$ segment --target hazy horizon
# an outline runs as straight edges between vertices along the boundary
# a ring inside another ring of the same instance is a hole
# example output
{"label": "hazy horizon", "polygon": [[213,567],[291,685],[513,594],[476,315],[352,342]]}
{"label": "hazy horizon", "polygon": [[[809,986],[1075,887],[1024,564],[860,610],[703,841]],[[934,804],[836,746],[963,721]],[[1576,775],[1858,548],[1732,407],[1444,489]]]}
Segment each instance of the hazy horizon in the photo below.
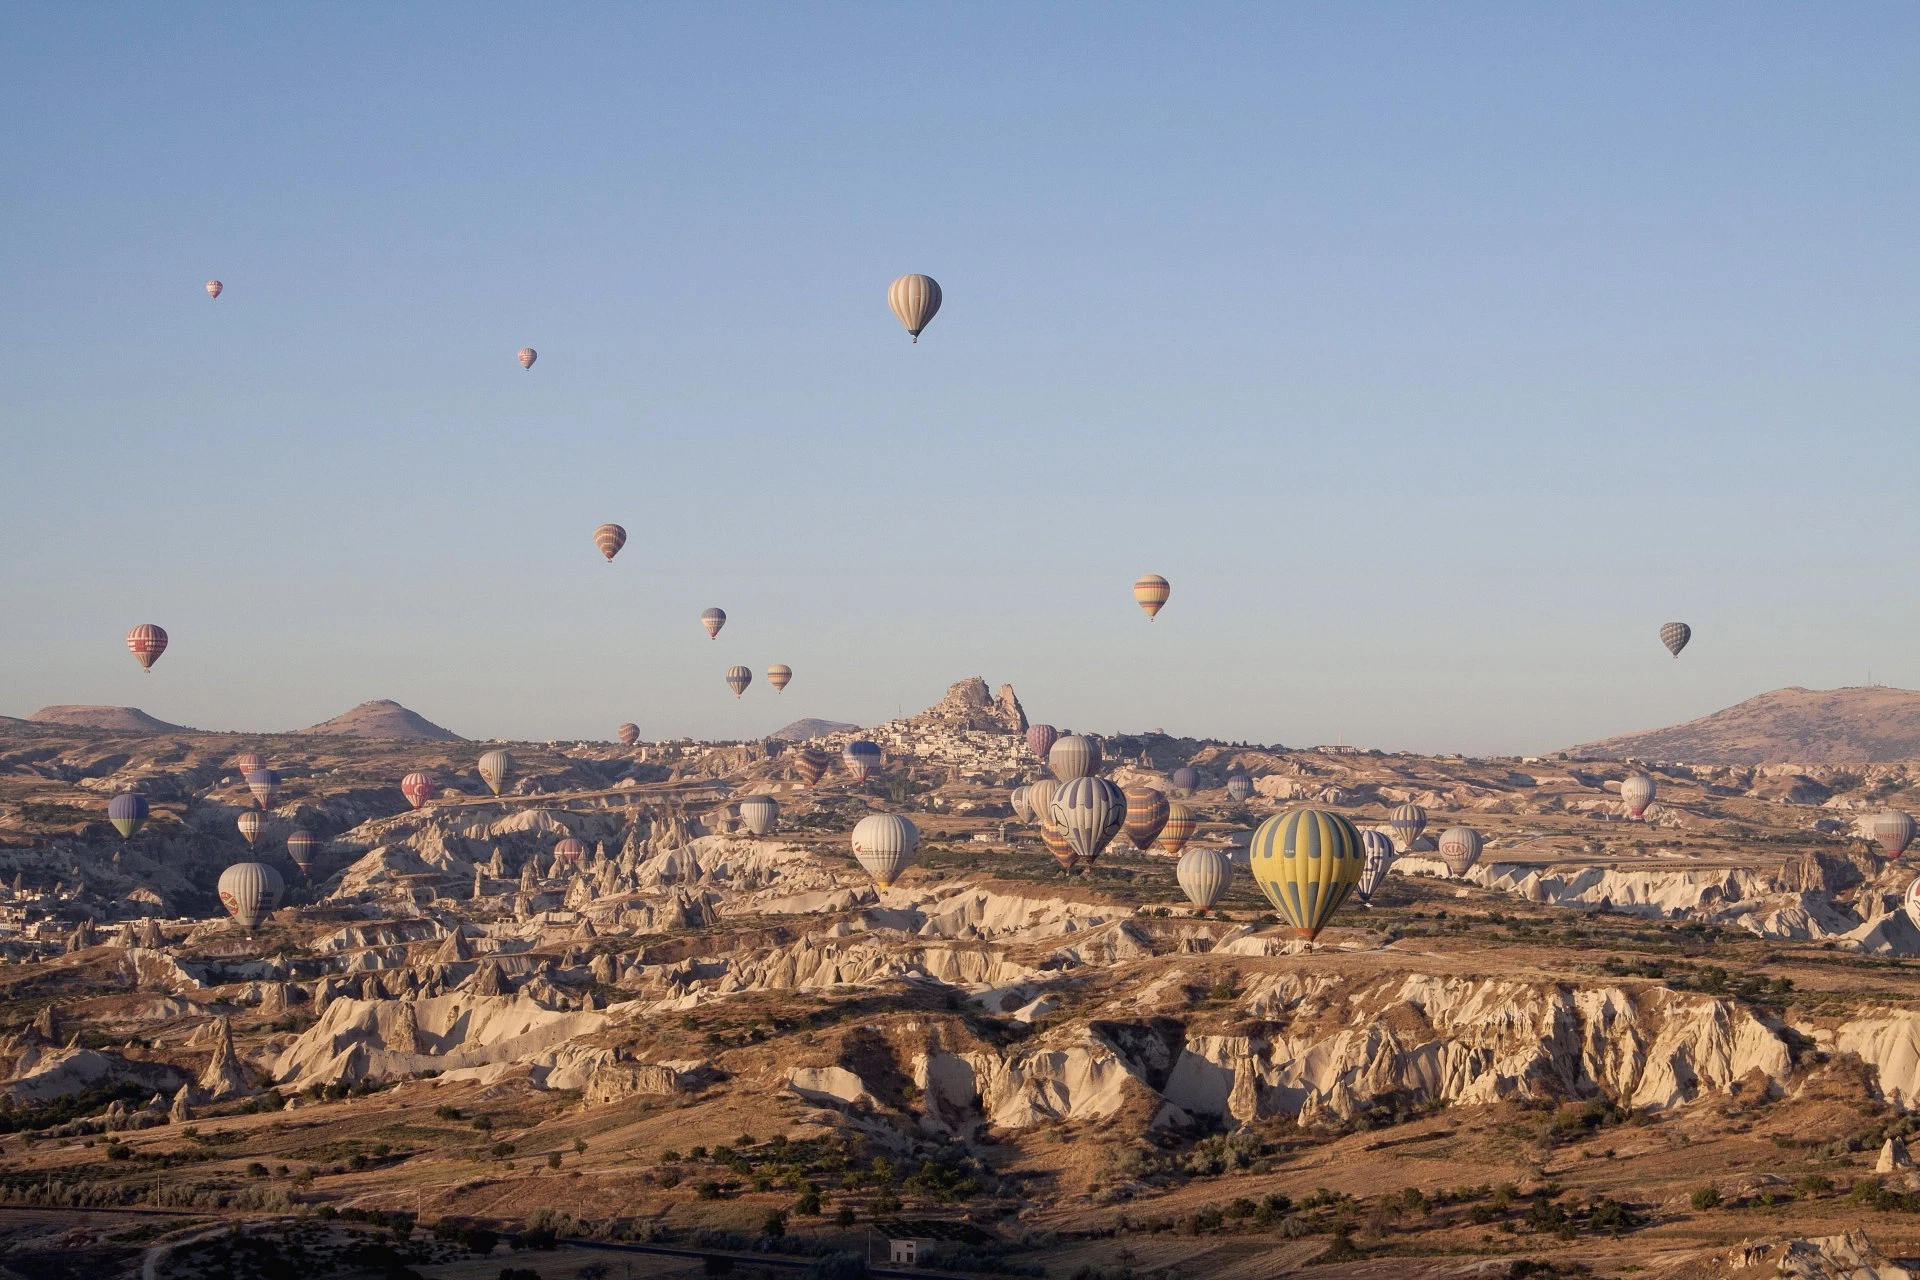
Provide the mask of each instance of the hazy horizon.
{"label": "hazy horizon", "polygon": [[[1346,6],[885,9],[811,7],[164,9],[112,4],[0,14],[9,243],[0,272],[11,387],[0,407],[0,714],[59,704],[133,705],[175,724],[300,728],[384,697],[470,738],[605,739],[625,719],[649,737],[754,738],[805,716],[872,724],[931,705],[958,678],[1012,684],[1036,720],[1237,740],[1521,755],[1693,719],[1781,686],[1920,685],[1913,568],[1920,115],[1920,14],[1909,7],[1355,10]],[[886,309],[887,282],[913,270],[937,277],[947,300],[917,347]],[[135,623],[164,625],[172,646],[148,676],[123,646]],[[1128,589],[1146,571],[1171,579],[1170,603],[1148,624]],[[631,536],[611,566],[590,540],[602,520]],[[1678,662],[1655,635],[1672,618],[1695,629]],[[736,661],[756,674],[740,701],[720,681]],[[731,617],[716,641],[695,620],[709,604]],[[796,670],[784,695],[763,682],[771,662]]]}

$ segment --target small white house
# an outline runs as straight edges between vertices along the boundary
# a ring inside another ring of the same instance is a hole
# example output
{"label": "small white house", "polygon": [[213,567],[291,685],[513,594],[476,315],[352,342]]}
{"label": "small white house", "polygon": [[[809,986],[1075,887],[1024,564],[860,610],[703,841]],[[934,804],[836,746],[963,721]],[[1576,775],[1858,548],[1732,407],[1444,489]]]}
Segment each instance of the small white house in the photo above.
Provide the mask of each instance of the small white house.
{"label": "small white house", "polygon": [[917,1265],[921,1251],[935,1243],[931,1240],[909,1239],[890,1239],[890,1262],[896,1264]]}

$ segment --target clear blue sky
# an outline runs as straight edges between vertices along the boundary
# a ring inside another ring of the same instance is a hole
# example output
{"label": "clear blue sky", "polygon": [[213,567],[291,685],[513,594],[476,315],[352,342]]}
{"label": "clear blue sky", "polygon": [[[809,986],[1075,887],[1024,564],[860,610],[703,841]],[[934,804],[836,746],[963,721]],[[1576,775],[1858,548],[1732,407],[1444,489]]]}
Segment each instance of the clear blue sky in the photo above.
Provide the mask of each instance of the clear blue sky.
{"label": "clear blue sky", "polygon": [[[1920,430],[1920,9],[1910,5],[26,5],[0,12],[0,348],[0,713],[56,702],[126,703],[205,728],[295,728],[384,695],[470,736],[605,737],[630,718],[649,736],[761,734],[804,714],[870,723],[925,704],[967,674],[1014,684],[1034,717],[1069,726],[1438,750],[1530,751],[1695,716],[1780,684],[1920,683],[1914,489]],[[908,270],[938,277],[947,305],[915,348],[885,307],[887,282]],[[174,647],[146,677],[121,642],[136,622],[164,624]],[[790,690],[727,694],[722,670],[790,663]],[[1147,570],[1172,579],[1172,602],[1149,626],[1128,589]],[[589,540],[601,520],[625,523],[632,541],[610,568]],[[1671,617],[1694,624],[1694,647],[1671,662],[1654,634]],[[734,619],[709,643],[695,615],[716,603]]]}

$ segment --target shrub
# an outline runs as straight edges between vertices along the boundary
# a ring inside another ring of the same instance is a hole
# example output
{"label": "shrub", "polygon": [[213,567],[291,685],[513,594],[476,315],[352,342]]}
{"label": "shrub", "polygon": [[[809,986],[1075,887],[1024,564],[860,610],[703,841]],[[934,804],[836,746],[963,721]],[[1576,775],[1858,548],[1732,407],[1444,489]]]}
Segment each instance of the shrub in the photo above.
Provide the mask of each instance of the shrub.
{"label": "shrub", "polygon": [[818,1216],[822,1211],[821,1196],[817,1190],[810,1188],[801,1193],[795,1203],[795,1212],[807,1216]]}
{"label": "shrub", "polygon": [[850,1206],[842,1205],[837,1210],[834,1219],[836,1227],[843,1230],[851,1228],[855,1224],[856,1218],[855,1212]]}
{"label": "shrub", "polygon": [[672,1189],[678,1186],[682,1180],[680,1173],[675,1170],[666,1170],[659,1175],[658,1180],[660,1186],[664,1189]]}
{"label": "shrub", "polygon": [[1716,1185],[1709,1184],[1695,1190],[1691,1197],[1691,1205],[1695,1210],[1704,1211],[1721,1207],[1723,1203],[1722,1196]]}
{"label": "shrub", "polygon": [[[786,1234],[787,1216],[785,1212],[777,1209],[771,1209],[765,1215],[761,1224],[761,1231],[763,1235],[776,1238],[782,1237]],[[810,1212],[802,1208],[801,1212]],[[817,1207],[811,1212],[817,1212]]]}
{"label": "shrub", "polygon": [[562,1157],[561,1153],[556,1151],[548,1154],[546,1162],[548,1168],[558,1170],[562,1165]]}
{"label": "shrub", "polygon": [[491,1119],[484,1115],[473,1117],[471,1123],[471,1127],[480,1131],[490,1131],[493,1127],[493,1123]]}
{"label": "shrub", "polygon": [[1797,1184],[1798,1190],[1807,1195],[1822,1195],[1831,1193],[1834,1188],[1831,1179],[1825,1175],[1816,1172],[1808,1174],[1801,1178]]}
{"label": "shrub", "polygon": [[457,1108],[449,1105],[437,1106],[434,1112],[435,1117],[442,1120],[455,1121],[463,1118],[461,1111]]}

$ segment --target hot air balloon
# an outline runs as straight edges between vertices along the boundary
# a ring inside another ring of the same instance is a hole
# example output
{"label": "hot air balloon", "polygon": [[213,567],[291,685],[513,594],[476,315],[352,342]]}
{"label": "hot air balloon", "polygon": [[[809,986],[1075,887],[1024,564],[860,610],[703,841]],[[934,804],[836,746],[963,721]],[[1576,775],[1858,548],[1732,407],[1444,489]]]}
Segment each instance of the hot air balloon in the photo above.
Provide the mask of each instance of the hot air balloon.
{"label": "hot air balloon", "polygon": [[1010,804],[1016,820],[1023,822],[1029,822],[1033,820],[1032,810],[1029,803],[1030,787],[1023,785],[1013,789],[1010,796]]}
{"label": "hot air balloon", "polygon": [[557,842],[553,851],[555,860],[576,867],[589,852],[586,843],[578,838],[568,837]]}
{"label": "hot air balloon", "polygon": [[235,755],[232,760],[232,765],[243,781],[250,773],[268,768],[268,762],[264,756],[255,751],[245,751]]}
{"label": "hot air balloon", "polygon": [[757,837],[764,837],[773,831],[777,823],[779,812],[779,805],[773,797],[765,795],[754,795],[742,800],[739,805],[741,819],[751,834]]}
{"label": "hot air balloon", "polygon": [[1198,816],[1192,808],[1178,801],[1170,801],[1166,820],[1156,841],[1156,846],[1169,855],[1178,855],[1197,829]]}
{"label": "hot air balloon", "polygon": [[627,540],[626,530],[620,524],[610,523],[603,523],[595,529],[593,536],[597,548],[608,562],[612,562]]}
{"label": "hot air balloon", "polygon": [[1920,876],[1908,885],[1903,898],[1903,907],[1909,920],[1916,928],[1920,928]]}
{"label": "hot air balloon", "polygon": [[492,793],[497,796],[502,794],[513,769],[514,763],[512,757],[505,750],[495,750],[483,754],[478,763],[478,772]]}
{"label": "hot air balloon", "polygon": [[1363,841],[1352,821],[1328,809],[1301,807],[1270,817],[1254,831],[1249,847],[1249,864],[1252,877],[1281,916],[1292,926],[1295,936],[1310,941],[1315,938],[1360,879],[1366,858]]}
{"label": "hot air balloon", "polygon": [[223,905],[243,928],[252,931],[277,906],[284,891],[284,882],[275,869],[260,862],[240,862],[225,868],[218,882],[218,895]]}
{"label": "hot air balloon", "polygon": [[412,772],[403,777],[400,786],[403,796],[412,808],[418,809],[437,792],[437,783],[428,775],[421,772]]}
{"label": "hot air balloon", "polygon": [[250,809],[242,812],[237,819],[237,828],[250,847],[255,846],[266,825],[265,819],[259,811]]}
{"label": "hot air balloon", "polygon": [[1188,765],[1174,769],[1169,778],[1169,782],[1176,794],[1185,794],[1189,795],[1198,789],[1200,782],[1199,773]]}
{"label": "hot air balloon", "polygon": [[1124,789],[1127,808],[1123,830],[1136,849],[1143,853],[1147,852],[1166,826],[1170,812],[1170,805],[1165,793],[1141,784]]}
{"label": "hot air balloon", "polygon": [[737,698],[743,695],[746,688],[752,683],[752,672],[744,666],[736,665],[728,668],[723,677],[725,683],[735,694]]}
{"label": "hot air balloon", "polygon": [[766,676],[768,682],[779,693],[790,683],[793,674],[791,668],[784,664],[774,664],[767,669]]}
{"label": "hot air balloon", "polygon": [[817,785],[831,767],[831,758],[825,753],[809,748],[798,752],[795,762],[795,772],[806,785],[811,788]]}
{"label": "hot air balloon", "polygon": [[922,274],[908,274],[897,279],[889,286],[888,299],[890,307],[916,343],[921,332],[937,313],[942,303],[942,289],[932,277]]}
{"label": "hot air balloon", "polygon": [[262,810],[271,808],[278,792],[281,779],[276,771],[266,768],[260,768],[252,771],[245,775],[245,781],[253,797]]}
{"label": "hot air balloon", "polygon": [[1645,774],[1634,774],[1624,780],[1621,787],[1621,798],[1629,816],[1636,819],[1641,818],[1655,797],[1656,785],[1653,778]]}
{"label": "hot air balloon", "polygon": [[896,815],[874,814],[861,819],[852,832],[851,845],[857,860],[883,890],[888,889],[912,862],[919,842],[919,832],[912,822]]}
{"label": "hot air balloon", "polygon": [[880,748],[870,741],[856,740],[848,743],[843,752],[843,763],[855,782],[863,782],[880,768],[882,756]]}
{"label": "hot air balloon", "polygon": [[530,347],[520,349],[517,357],[523,368],[530,370],[538,357],[537,352]]}
{"label": "hot air balloon", "polygon": [[1676,659],[1690,641],[1691,629],[1687,624],[1680,622],[1669,622],[1660,627],[1660,639],[1663,644]]}
{"label": "hot air balloon", "polygon": [[1053,824],[1064,832],[1073,850],[1082,861],[1092,865],[1125,824],[1128,803],[1120,789],[1110,781],[1088,776],[1080,776],[1063,782],[1053,796],[1049,811]]}
{"label": "hot air balloon", "polygon": [[1898,858],[1913,841],[1916,833],[1915,820],[1903,811],[1888,809],[1874,816],[1868,825],[1871,838],[1881,844],[1890,858]]}
{"label": "hot air balloon", "polygon": [[1362,833],[1365,856],[1362,872],[1358,885],[1360,900],[1364,903],[1368,903],[1384,879],[1395,855],[1393,840],[1385,833],[1371,828]]}
{"label": "hot air balloon", "polygon": [[310,833],[303,830],[295,830],[287,839],[287,850],[290,858],[303,875],[307,874],[314,853],[320,845],[319,839]]}
{"label": "hot air balloon", "polygon": [[1060,784],[1055,779],[1046,778],[1029,785],[1027,805],[1033,814],[1033,820],[1043,826],[1051,824],[1051,804]]}
{"label": "hot air balloon", "polygon": [[123,838],[132,838],[150,817],[149,803],[144,796],[130,792],[117,795],[110,801],[107,812],[109,820]]}
{"label": "hot air balloon", "polygon": [[1170,587],[1166,579],[1156,574],[1148,574],[1138,578],[1133,587],[1133,593],[1137,603],[1152,621],[1170,596]]}
{"label": "hot air balloon", "polygon": [[1227,780],[1226,789],[1229,798],[1236,802],[1243,802],[1250,798],[1254,790],[1252,780],[1244,775],[1233,775]]}
{"label": "hot air balloon", "polygon": [[1050,769],[1058,780],[1065,782],[1094,775],[1102,764],[1100,748],[1092,739],[1076,734],[1071,734],[1060,738],[1051,747],[1047,758]]}
{"label": "hot air balloon", "polygon": [[638,726],[630,722],[620,724],[617,730],[617,736],[622,745],[631,747],[638,742],[640,734]]}
{"label": "hot air balloon", "polygon": [[128,634],[126,643],[130,651],[143,668],[149,672],[156,661],[162,656],[168,645],[168,636],[164,629],[154,624],[142,624],[133,628]]}
{"label": "hot air balloon", "polygon": [[704,610],[700,616],[700,621],[711,638],[716,638],[727,621],[727,616],[723,610],[716,607]]}
{"label": "hot air balloon", "polygon": [[1452,827],[1442,833],[1437,843],[1438,851],[1453,877],[1462,877],[1478,861],[1483,845],[1482,837],[1475,829],[1464,827]]}
{"label": "hot air balloon", "polygon": [[1047,724],[1033,724],[1027,729],[1026,739],[1030,750],[1038,760],[1044,763],[1048,760],[1050,750],[1060,736],[1054,726]]}
{"label": "hot air balloon", "polygon": [[1211,909],[1223,898],[1231,886],[1233,875],[1233,865],[1222,852],[1212,847],[1197,846],[1181,854],[1176,866],[1176,878],[1180,887],[1192,903],[1203,911]]}
{"label": "hot air balloon", "polygon": [[1418,804],[1404,803],[1392,810],[1388,822],[1400,848],[1409,850],[1424,830],[1428,819],[1426,811]]}
{"label": "hot air balloon", "polygon": [[223,291],[224,287],[222,282],[216,279],[206,281],[205,289],[211,299],[217,299]]}
{"label": "hot air balloon", "polygon": [[1078,856],[1064,830],[1045,820],[1039,825],[1043,845],[1065,871],[1072,872],[1078,861]]}

